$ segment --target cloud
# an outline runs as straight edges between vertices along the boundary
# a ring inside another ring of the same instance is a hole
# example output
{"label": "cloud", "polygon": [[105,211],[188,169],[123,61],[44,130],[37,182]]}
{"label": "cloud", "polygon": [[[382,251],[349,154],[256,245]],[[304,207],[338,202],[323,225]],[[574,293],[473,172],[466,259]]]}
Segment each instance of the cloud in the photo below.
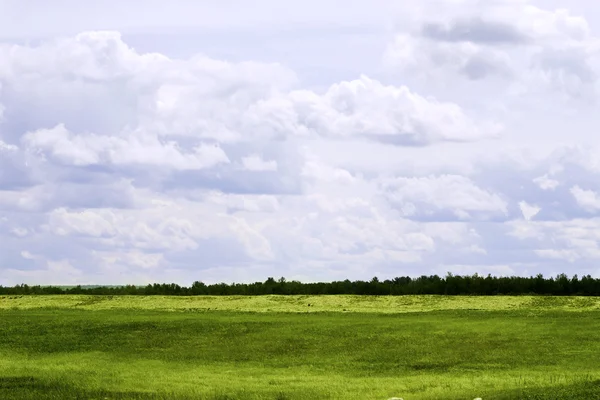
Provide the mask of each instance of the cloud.
{"label": "cloud", "polygon": [[524,201],[520,201],[522,202],[519,202],[519,207],[523,215],[523,218],[528,221],[532,219],[536,215],[540,212],[541,208],[535,205],[528,204],[528,203]]}
{"label": "cloud", "polygon": [[4,142],[0,141],[0,151],[4,152],[5,153],[14,152],[18,150],[18,148],[17,146],[8,144]]}
{"label": "cloud", "polygon": [[278,211],[280,208],[280,203],[277,197],[272,195],[249,195],[227,194],[220,192],[211,192],[203,197],[204,200],[210,203],[224,206],[231,212],[241,211],[250,212],[264,212],[268,213]]}
{"label": "cloud", "polygon": [[277,171],[277,163],[275,160],[271,160],[267,161],[263,160],[261,156],[255,154],[242,158],[242,164],[245,169],[251,171]]}
{"label": "cloud", "polygon": [[462,41],[452,42],[432,40],[428,38],[422,38],[409,34],[399,33],[389,45],[384,56],[384,62],[389,69],[409,72],[423,75],[428,78],[439,78],[446,72],[456,73],[473,80],[478,80],[493,76],[507,77],[513,74],[510,57],[504,51],[482,46],[475,43]]}
{"label": "cloud", "polygon": [[32,260],[37,258],[36,256],[27,251],[21,251],[21,256],[26,259],[30,259]]}
{"label": "cloud", "polygon": [[65,126],[61,124],[49,129],[43,129],[26,133],[21,140],[25,149],[43,157],[50,157],[59,163],[76,166],[138,164],[170,168],[178,170],[189,170],[210,168],[221,163],[229,163],[229,159],[222,149],[215,145],[200,144],[187,152],[182,151],[175,141],[161,142],[157,137],[147,136],[140,132],[131,132],[124,138],[91,134],[83,134],[75,135],[67,130]]}
{"label": "cloud", "polygon": [[95,251],[94,256],[98,259],[100,264],[132,266],[142,269],[155,269],[166,265],[166,261],[162,253],[146,253],[139,251],[111,252],[101,252]]}
{"label": "cloud", "polygon": [[28,270],[22,270],[9,268],[0,271],[0,277],[4,280],[9,279],[10,281],[29,282],[36,284],[66,285],[86,283],[83,271],[74,267],[69,261],[64,259],[57,261],[49,261],[44,268]]}
{"label": "cloud", "polygon": [[11,231],[12,234],[18,237],[24,237],[28,235],[29,231],[25,228],[15,227],[17,228],[13,228]]}
{"label": "cloud", "polygon": [[595,191],[591,190],[587,190],[583,189],[578,186],[573,186],[570,190],[578,205],[588,212],[593,213],[600,210],[600,196]]}
{"label": "cloud", "polygon": [[[357,279],[440,273],[549,274],[565,272],[598,274],[597,222],[600,158],[592,129],[600,122],[593,106],[597,92],[598,40],[593,31],[598,22],[581,1],[570,10],[554,10],[528,0],[418,2],[410,0],[399,9],[386,2],[344,10],[324,4],[323,13],[270,6],[265,1],[254,8],[271,9],[283,19],[257,27],[248,21],[265,20],[253,7],[251,15],[230,13],[226,4],[206,9],[204,28],[191,28],[190,16],[170,14],[170,35],[160,33],[167,25],[155,8],[133,21],[113,12],[114,24],[78,19],[60,27],[38,26],[36,31],[60,30],[68,36],[3,39],[0,52],[0,283],[125,283],[260,280],[272,275],[306,280]],[[105,26],[124,27],[123,32],[92,30]],[[0,22],[0,33],[19,30]],[[131,5],[115,5],[116,9],[132,12]],[[152,34],[145,34],[143,26],[154,26]]]}
{"label": "cloud", "polygon": [[400,177],[386,180],[382,183],[382,188],[388,201],[400,210],[402,214],[408,217],[424,217],[445,211],[449,211],[455,218],[464,219],[493,217],[495,215],[502,215],[507,213],[507,204],[501,197],[480,188],[469,179],[465,177],[456,175],[444,175],[415,178]]}
{"label": "cloud", "polygon": [[487,121],[473,121],[457,104],[442,102],[413,93],[406,86],[396,87],[387,85],[362,75],[360,79],[338,83],[329,87],[324,94],[320,95],[312,91],[302,90],[293,91],[286,95],[263,101],[253,106],[247,114],[247,124],[251,129],[272,137],[280,137],[286,133],[301,136],[320,136],[338,139],[356,137],[395,145],[412,146],[428,145],[440,141],[472,141],[496,136],[500,130],[500,125]]}
{"label": "cloud", "polygon": [[239,115],[245,107],[277,90],[286,90],[296,83],[296,76],[292,71],[277,64],[250,62],[231,63],[198,55],[187,60],[172,59],[157,53],[139,53],[125,43],[118,32],[85,32],[71,38],[46,41],[36,46],[0,46],[0,56],[5,61],[0,69],[0,79],[3,85],[2,98],[11,115],[4,131],[17,130],[10,136],[14,136],[25,130],[32,131],[51,128],[62,123],[77,134],[91,132],[101,135],[115,135],[122,131],[143,131],[149,136],[193,136],[206,140],[226,141],[239,140],[235,127],[228,126],[232,115]]}
{"label": "cloud", "polygon": [[445,79],[444,73],[459,74],[471,80],[479,80],[494,77],[510,81],[514,84],[509,87],[509,93],[519,94],[543,92],[549,89],[564,93],[567,98],[590,100],[597,95],[598,38],[593,37],[587,20],[583,17],[572,15],[567,9],[546,10],[530,4],[526,1],[483,2],[471,7],[456,6],[450,15],[423,22],[418,30],[398,33],[388,46],[384,59],[389,67],[406,71],[420,71],[429,78],[437,75],[439,79]]}
{"label": "cloud", "polygon": [[553,190],[557,188],[560,184],[561,183],[556,180],[552,179],[547,175],[549,174],[545,174],[541,176],[534,179],[533,178],[533,182],[537,184],[541,189],[546,190]]}
{"label": "cloud", "polygon": [[[367,76],[331,84],[325,91],[297,89],[298,79],[294,72],[282,65],[249,61],[229,62],[198,55],[185,59],[170,58],[160,53],[142,53],[129,46],[118,32],[83,32],[73,37],[43,41],[34,45],[0,45],[0,56],[5,61],[0,69],[1,98],[9,117],[2,126],[2,150],[12,153],[0,176],[7,186],[15,186],[14,177],[19,173],[18,183],[31,186],[70,175],[135,179],[138,185],[151,187],[189,185],[238,191],[265,190],[289,192],[299,191],[303,159],[292,141],[332,139],[343,141],[360,140],[399,146],[426,146],[441,142],[467,142],[499,137],[501,125],[485,118],[473,118],[458,104],[419,95],[405,86],[388,85]],[[240,165],[254,176],[244,175],[237,169]]]}
{"label": "cloud", "polygon": [[514,222],[510,224],[511,230],[511,234],[523,239],[532,240],[533,250],[536,255],[545,258],[570,261],[571,263],[580,260],[597,260],[600,256],[600,249],[599,245],[600,237],[596,231],[599,221],[595,219],[586,220],[580,219],[565,221],[550,221],[538,222],[528,221]]}
{"label": "cloud", "polygon": [[423,25],[422,30],[423,36],[436,40],[454,42],[491,43],[496,44],[508,43],[511,44],[519,44],[526,41],[527,37],[515,27],[507,23],[494,21],[486,21],[481,18],[474,17],[469,19],[459,19],[452,21],[448,27],[440,23],[427,23]]}
{"label": "cloud", "polygon": [[[60,161],[80,165],[97,164],[102,157],[113,163],[155,163],[165,158],[176,168],[197,168],[205,165],[199,158],[223,162],[227,157],[208,146],[209,142],[234,143],[257,140],[281,140],[291,135],[341,138],[356,137],[400,145],[426,145],[439,141],[470,141],[497,135],[499,124],[487,121],[475,121],[457,104],[439,101],[416,94],[405,86],[395,87],[365,76],[331,85],[324,93],[308,90],[291,90],[296,83],[295,73],[280,65],[251,62],[229,63],[198,55],[188,60],[178,60],[154,53],[140,54],[128,46],[117,32],[86,32],[69,39],[48,42],[36,47],[0,47],[0,55],[7,60],[0,73],[5,101],[11,113],[8,138],[14,140],[24,128],[27,133],[22,140],[26,146],[44,150]],[[185,143],[188,148],[192,143],[198,148],[190,155],[177,149]],[[103,118],[109,112],[111,119]]]}

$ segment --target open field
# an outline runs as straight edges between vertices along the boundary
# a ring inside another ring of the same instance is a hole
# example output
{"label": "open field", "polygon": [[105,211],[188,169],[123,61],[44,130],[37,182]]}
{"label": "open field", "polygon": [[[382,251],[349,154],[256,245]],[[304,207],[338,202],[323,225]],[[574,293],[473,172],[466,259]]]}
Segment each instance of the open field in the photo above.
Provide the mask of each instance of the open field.
{"label": "open field", "polygon": [[367,296],[345,295],[317,296],[298,295],[280,296],[275,295],[255,296],[116,296],[71,295],[19,296],[0,295],[0,309],[26,309],[49,308],[92,310],[119,310],[124,309],[174,311],[218,311],[303,313],[308,312],[338,312],[383,313],[393,314],[401,313],[461,310],[500,311],[570,311],[577,312],[600,311],[600,297],[516,296],[449,296],[427,295],[392,296]]}
{"label": "open field", "polygon": [[385,399],[395,396],[410,399],[600,399],[600,299],[561,297],[453,297],[429,296],[383,297],[335,296],[185,297],[4,296],[0,301],[0,399]]}

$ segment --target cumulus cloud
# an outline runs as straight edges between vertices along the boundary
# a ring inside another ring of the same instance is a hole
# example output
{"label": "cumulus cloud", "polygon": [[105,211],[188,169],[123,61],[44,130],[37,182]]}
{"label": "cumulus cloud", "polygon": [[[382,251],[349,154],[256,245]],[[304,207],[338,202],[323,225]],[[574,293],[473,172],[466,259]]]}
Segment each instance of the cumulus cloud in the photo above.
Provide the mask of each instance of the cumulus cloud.
{"label": "cumulus cloud", "polygon": [[333,138],[358,137],[396,145],[426,145],[440,141],[471,141],[493,136],[499,134],[500,126],[492,122],[475,122],[456,104],[423,97],[410,91],[406,86],[396,87],[383,84],[363,75],[360,79],[334,84],[322,95],[309,91],[294,91],[285,96],[262,102],[252,109],[253,125],[262,130],[266,129],[270,132],[287,132],[299,135],[320,135]]}
{"label": "cumulus cloud", "polygon": [[[598,65],[594,15],[578,16],[573,11],[546,9],[527,0],[410,2],[398,10],[383,2],[352,12],[352,27],[327,23],[342,18],[330,9],[319,25],[270,24],[259,32],[241,20],[228,21],[245,32],[214,30],[168,34],[88,30],[60,37],[5,39],[0,43],[0,283],[123,283],[259,280],[271,275],[307,280],[358,279],[448,272],[510,274],[581,272],[594,274],[598,254],[598,228],[600,152],[592,138],[599,119],[589,103],[595,99]],[[0,23],[0,35],[12,28]]]}
{"label": "cumulus cloud", "polygon": [[402,177],[386,180],[382,183],[382,187],[389,202],[400,209],[403,214],[409,217],[416,216],[425,216],[437,213],[441,211],[448,211],[458,219],[469,219],[475,216],[484,217],[490,217],[496,215],[502,215],[507,213],[507,204],[500,196],[480,188],[469,179],[463,176],[453,175],[444,175],[415,178]]}
{"label": "cumulus cloud", "polygon": [[600,210],[600,196],[595,191],[591,190],[587,190],[583,189],[578,186],[573,186],[570,190],[578,205],[582,207],[585,210],[592,213]]}
{"label": "cumulus cloud", "polygon": [[[31,132],[24,138],[27,145],[44,147],[65,161],[83,164],[95,163],[102,154],[117,162],[136,161],[144,154],[149,158],[167,158],[180,167],[198,162],[188,159],[174,148],[180,136],[226,143],[263,139],[281,139],[291,135],[314,135],[340,138],[356,136],[402,145],[421,145],[443,140],[459,141],[474,140],[498,133],[498,124],[474,121],[456,104],[423,97],[404,86],[398,87],[383,84],[366,76],[332,85],[323,93],[307,90],[289,90],[295,83],[294,73],[279,65],[248,62],[233,64],[204,57],[195,57],[189,60],[174,60],[159,54],[140,54],[126,44],[117,32],[88,32],[75,37],[32,47],[0,47],[2,57],[7,60],[0,72],[0,79],[5,85],[4,95],[14,114],[10,122],[27,126]],[[125,147],[135,154],[132,161],[122,154]],[[112,118],[108,122],[102,115],[111,112]],[[60,93],[53,92],[60,86]]]}
{"label": "cumulus cloud", "polygon": [[[246,61],[234,63],[199,55],[186,59],[175,59],[159,53],[142,53],[129,46],[118,32],[83,32],[73,37],[44,41],[33,46],[0,44],[0,56],[4,61],[0,69],[1,99],[10,116],[3,126],[1,151],[13,153],[2,172],[7,182],[17,169],[23,176],[19,180],[45,181],[84,170],[99,174],[135,177],[139,183],[177,185],[188,171],[194,174],[195,185],[214,187],[215,182],[226,182],[234,190],[246,191],[259,180],[281,191],[298,190],[302,160],[297,149],[285,144],[294,140],[361,140],[400,146],[423,146],[443,142],[469,142],[498,136],[501,125],[486,118],[474,118],[458,104],[417,94],[406,86],[387,85],[366,75],[332,84],[325,91],[297,89],[298,80],[294,72],[281,64]],[[261,173],[249,178],[236,171],[240,165],[247,171]]]}
{"label": "cumulus cloud", "polygon": [[210,168],[221,163],[229,163],[229,159],[222,149],[215,145],[202,144],[194,147],[188,152],[183,152],[175,141],[162,142],[156,137],[149,136],[136,132],[129,133],[126,138],[88,134],[76,135],[68,131],[64,125],[60,124],[50,129],[42,129],[26,133],[21,140],[25,149],[35,153],[40,156],[52,158],[60,163],[75,166],[137,164],[171,168],[179,170]]}
{"label": "cumulus cloud", "polygon": [[239,133],[230,124],[232,115],[237,117],[246,106],[277,91],[288,89],[297,82],[294,72],[277,64],[250,62],[230,63],[199,55],[187,60],[172,59],[157,53],[139,53],[125,43],[118,32],[86,32],[71,38],[44,42],[36,47],[0,45],[0,57],[5,61],[0,69],[0,80],[3,85],[2,98],[12,114],[9,126],[20,125],[28,130],[47,129],[62,123],[77,134],[89,132],[104,135],[116,135],[124,129],[128,132],[137,127],[149,135],[192,135],[201,139],[222,141],[239,140]]}
{"label": "cumulus cloud", "polygon": [[430,77],[435,70],[439,75],[449,71],[460,74],[471,80],[478,80],[494,76],[512,80],[512,93],[537,92],[543,88],[556,90],[571,98],[590,99],[597,94],[597,38],[593,37],[587,20],[564,9],[546,10],[535,6],[526,1],[483,2],[468,8],[458,3],[450,15],[423,22],[418,30],[410,32],[400,32],[389,45],[384,58],[389,66],[403,71],[418,70]]}

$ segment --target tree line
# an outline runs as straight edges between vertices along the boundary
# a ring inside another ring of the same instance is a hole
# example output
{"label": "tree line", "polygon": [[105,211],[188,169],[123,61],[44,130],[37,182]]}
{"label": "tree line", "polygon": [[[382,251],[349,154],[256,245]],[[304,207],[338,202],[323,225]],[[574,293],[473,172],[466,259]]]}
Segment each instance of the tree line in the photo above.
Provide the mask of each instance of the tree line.
{"label": "tree line", "polygon": [[382,280],[375,277],[367,281],[358,280],[354,281],[347,280],[330,282],[304,283],[293,280],[289,281],[282,277],[277,280],[270,276],[265,282],[245,283],[226,283],[208,284],[198,281],[187,287],[176,284],[156,283],[145,286],[126,285],[122,286],[77,286],[71,287],[49,286],[33,286],[22,284],[11,287],[0,286],[0,295],[39,295],[62,294],[117,295],[178,295],[182,296],[207,295],[333,295],[338,294],[361,295],[407,295],[422,294],[445,295],[565,295],[600,296],[600,280],[587,275],[580,278],[576,275],[570,278],[564,274],[547,278],[540,274],[534,277],[501,277],[473,275],[454,275],[449,273],[444,277],[434,275],[412,278],[408,276]]}

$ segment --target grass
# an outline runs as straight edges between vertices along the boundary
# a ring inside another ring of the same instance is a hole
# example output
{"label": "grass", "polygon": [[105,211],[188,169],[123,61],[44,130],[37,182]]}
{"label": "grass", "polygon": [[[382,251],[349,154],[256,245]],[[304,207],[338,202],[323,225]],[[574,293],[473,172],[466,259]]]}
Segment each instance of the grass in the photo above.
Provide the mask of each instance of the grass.
{"label": "grass", "polygon": [[216,297],[168,297],[42,296],[38,297],[0,296],[0,399],[279,399],[387,399],[394,396],[406,399],[600,399],[600,315],[598,298],[409,296],[403,297],[316,296]]}
{"label": "grass", "polygon": [[436,295],[404,296],[358,296],[354,295],[310,296],[297,295],[289,296],[270,295],[266,296],[110,296],[78,295],[8,296],[0,296],[0,309],[28,309],[51,308],[91,310],[119,310],[123,309],[177,311],[222,311],[299,313],[314,312],[384,313],[391,314],[418,312],[464,310],[501,311],[527,310],[532,312],[554,310],[579,312],[600,311],[600,297],[509,296],[440,296]]}

